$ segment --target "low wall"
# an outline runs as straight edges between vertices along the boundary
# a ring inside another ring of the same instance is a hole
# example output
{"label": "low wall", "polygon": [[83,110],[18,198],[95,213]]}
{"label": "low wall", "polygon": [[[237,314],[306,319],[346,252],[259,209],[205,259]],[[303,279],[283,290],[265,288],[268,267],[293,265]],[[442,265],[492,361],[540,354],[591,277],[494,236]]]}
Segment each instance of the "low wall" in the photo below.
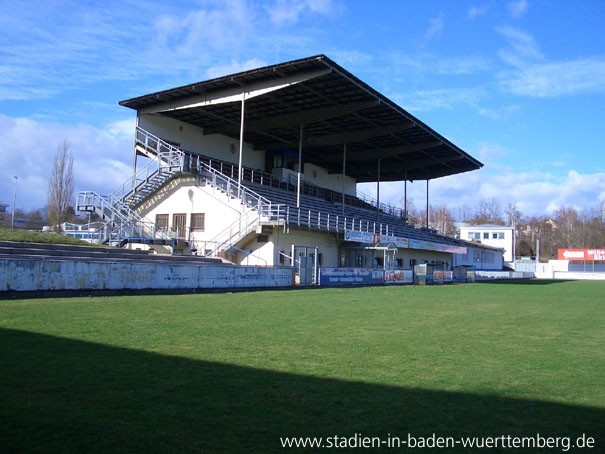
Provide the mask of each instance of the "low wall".
{"label": "low wall", "polygon": [[475,273],[476,280],[483,280],[506,279],[525,279],[534,277],[534,272],[524,272],[516,271],[512,272],[506,271],[485,271],[477,270]]}
{"label": "low wall", "polygon": [[552,278],[557,279],[582,280],[605,280],[605,272],[569,272],[555,271]]}
{"label": "low wall", "polygon": [[0,291],[88,290],[156,289],[160,290],[183,289],[240,288],[269,287],[286,287],[293,286],[292,269],[288,267],[257,267],[251,266],[189,265],[121,262],[101,262],[77,260],[0,259]]}

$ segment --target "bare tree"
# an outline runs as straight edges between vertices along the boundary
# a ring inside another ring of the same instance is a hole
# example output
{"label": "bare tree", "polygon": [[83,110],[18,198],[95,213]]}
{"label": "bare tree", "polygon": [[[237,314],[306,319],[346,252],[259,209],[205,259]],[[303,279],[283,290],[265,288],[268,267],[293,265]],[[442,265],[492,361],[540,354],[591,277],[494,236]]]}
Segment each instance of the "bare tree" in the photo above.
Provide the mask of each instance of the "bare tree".
{"label": "bare tree", "polygon": [[522,215],[520,211],[519,212],[514,204],[508,203],[505,208],[504,211],[506,218],[505,220],[507,221],[509,226],[519,225],[521,220]]}
{"label": "bare tree", "polygon": [[463,205],[458,207],[456,211],[456,213],[457,221],[464,222],[469,222],[473,216],[473,212],[472,208],[465,204]]}
{"label": "bare tree", "polygon": [[58,234],[61,230],[61,224],[66,221],[72,208],[74,196],[73,173],[73,159],[69,150],[69,144],[65,139],[62,144],[58,146],[57,151],[54,157],[49,186],[47,204],[48,216],[49,222]]}
{"label": "bare tree", "polygon": [[503,225],[504,223],[501,216],[501,209],[500,204],[497,199],[491,198],[483,199],[479,201],[477,210],[474,216],[471,220],[473,224],[498,224]]}
{"label": "bare tree", "polygon": [[445,205],[435,206],[431,205],[429,209],[430,211],[430,227],[436,230],[441,234],[449,236],[453,236],[456,232],[455,227],[453,221],[453,217],[450,211]]}
{"label": "bare tree", "polygon": [[582,230],[582,220],[576,209],[572,207],[562,207],[554,213],[554,220],[556,224],[556,240],[560,248],[579,248],[584,247],[581,234]]}

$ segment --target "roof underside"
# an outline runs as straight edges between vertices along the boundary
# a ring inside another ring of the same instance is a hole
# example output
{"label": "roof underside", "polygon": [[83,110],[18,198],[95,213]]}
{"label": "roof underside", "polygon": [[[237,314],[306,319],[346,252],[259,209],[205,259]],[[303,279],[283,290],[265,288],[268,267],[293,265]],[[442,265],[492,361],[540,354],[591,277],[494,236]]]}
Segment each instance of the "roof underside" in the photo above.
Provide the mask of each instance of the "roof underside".
{"label": "roof underside", "polygon": [[[257,69],[126,100],[119,103],[142,113],[153,113],[169,117],[201,127],[205,134],[223,134],[239,141],[241,102],[236,99],[229,102],[211,103],[195,102],[201,99],[217,98],[222,93],[247,92],[249,87],[275,85],[279,87],[245,99],[244,141],[261,150],[298,149],[301,123],[303,127],[303,160],[328,169],[332,173],[341,173],[344,144],[346,144],[346,174],[361,182],[376,181],[378,176],[378,158],[380,158],[380,181],[415,180],[429,179],[479,169],[482,164],[416,118],[323,55],[308,58]],[[295,79],[295,83],[278,83]]]}

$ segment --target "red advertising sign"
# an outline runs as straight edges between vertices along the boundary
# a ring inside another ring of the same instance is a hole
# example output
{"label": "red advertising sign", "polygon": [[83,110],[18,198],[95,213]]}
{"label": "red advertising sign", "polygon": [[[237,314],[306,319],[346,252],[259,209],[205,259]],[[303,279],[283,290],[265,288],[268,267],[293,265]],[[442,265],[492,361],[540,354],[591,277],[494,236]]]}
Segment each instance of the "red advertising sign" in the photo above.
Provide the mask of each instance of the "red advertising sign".
{"label": "red advertising sign", "polygon": [[605,249],[558,249],[558,260],[594,261],[605,261]]}

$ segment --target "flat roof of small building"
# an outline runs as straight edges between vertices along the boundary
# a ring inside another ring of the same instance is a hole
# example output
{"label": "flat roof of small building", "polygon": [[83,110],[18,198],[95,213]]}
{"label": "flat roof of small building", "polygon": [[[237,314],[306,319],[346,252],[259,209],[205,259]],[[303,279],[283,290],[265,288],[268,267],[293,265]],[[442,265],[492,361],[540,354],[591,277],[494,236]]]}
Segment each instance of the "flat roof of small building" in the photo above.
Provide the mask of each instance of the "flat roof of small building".
{"label": "flat roof of small building", "polygon": [[180,120],[203,128],[205,134],[222,134],[239,141],[241,110],[241,98],[245,95],[244,140],[259,150],[298,149],[302,125],[302,146],[304,162],[316,164],[335,174],[342,172],[343,150],[346,143],[346,175],[353,177],[359,182],[378,181],[378,158],[380,158],[380,181],[425,180],[479,169],[484,165],[411,114],[324,55],[317,55],[301,59],[255,69],[145,95],[121,101],[120,105],[134,109],[141,114],[152,113]]}
{"label": "flat roof of small building", "polygon": [[462,226],[459,228],[464,229],[511,229],[512,231],[513,227],[511,226],[506,226],[495,224],[480,224],[478,225],[468,225]]}

